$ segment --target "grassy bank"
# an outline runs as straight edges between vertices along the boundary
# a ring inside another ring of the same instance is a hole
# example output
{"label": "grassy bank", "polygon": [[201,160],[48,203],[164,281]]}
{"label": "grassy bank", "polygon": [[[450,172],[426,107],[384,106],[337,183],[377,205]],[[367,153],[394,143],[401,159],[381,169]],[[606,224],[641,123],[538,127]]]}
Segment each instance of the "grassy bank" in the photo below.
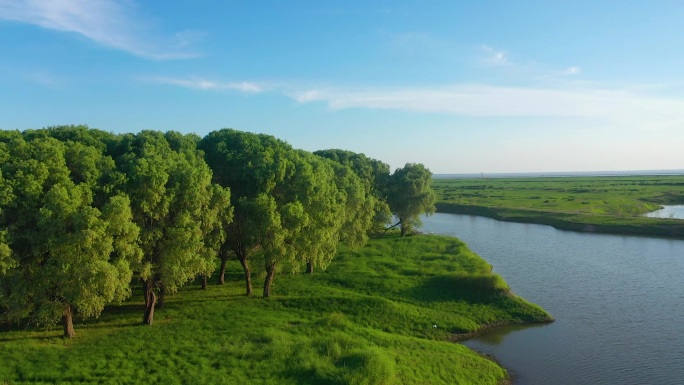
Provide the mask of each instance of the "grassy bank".
{"label": "grassy bank", "polygon": [[441,212],[479,215],[507,221],[545,224],[566,230],[684,238],[684,221],[675,219],[647,218],[643,214],[656,210],[662,205],[684,203],[684,176],[631,176],[627,177],[589,177],[505,179],[436,179],[433,183],[438,199],[437,210]]}
{"label": "grassy bank", "polygon": [[434,236],[391,237],[373,240],[359,252],[342,251],[328,271],[309,275],[287,275],[277,278],[273,299],[245,298],[237,262],[229,274],[230,282],[222,286],[211,286],[204,292],[194,284],[169,299],[165,308],[158,310],[153,327],[139,326],[142,316],[142,302],[134,301],[109,307],[99,319],[76,325],[77,336],[71,340],[60,339],[61,330],[3,332],[0,338],[0,383],[171,383],[282,384],[498,384],[506,379],[506,372],[493,362],[460,345],[449,342],[454,333],[469,333],[493,324],[550,321],[550,316],[541,309],[513,295],[501,278],[490,273],[490,266],[456,239]]}

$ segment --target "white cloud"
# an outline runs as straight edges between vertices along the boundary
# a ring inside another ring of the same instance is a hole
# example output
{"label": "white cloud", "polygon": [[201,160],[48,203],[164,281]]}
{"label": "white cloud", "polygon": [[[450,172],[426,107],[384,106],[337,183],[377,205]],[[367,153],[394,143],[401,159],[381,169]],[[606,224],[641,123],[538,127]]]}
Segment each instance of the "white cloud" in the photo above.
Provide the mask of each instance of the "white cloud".
{"label": "white cloud", "polygon": [[508,65],[510,64],[506,51],[501,50],[497,50],[487,45],[482,44],[480,48],[486,55],[485,60],[484,58],[484,63],[495,66]]}
{"label": "white cloud", "polygon": [[567,76],[576,75],[580,73],[581,72],[581,68],[578,66],[572,66],[574,67],[570,67],[564,70],[559,72],[559,75],[563,76]]}
{"label": "white cloud", "polygon": [[314,101],[325,100],[326,98],[324,94],[317,90],[308,90],[302,92],[291,94],[291,95],[297,102],[301,103],[305,103]]}
{"label": "white cloud", "polygon": [[558,89],[544,88],[509,87],[471,84],[460,84],[446,87],[430,88],[383,89],[310,89],[291,94],[294,99],[301,103],[316,102],[323,102],[333,109],[359,108],[404,110],[428,113],[440,113],[466,116],[533,117],[581,117],[598,118],[650,127],[661,127],[675,125],[681,125],[684,118],[684,99],[659,97],[623,89],[573,88]]}
{"label": "white cloud", "polygon": [[185,46],[191,33],[185,32],[180,32],[172,39],[164,39],[156,37],[133,13],[135,6],[130,0],[0,0],[0,19],[13,21],[35,25],[47,29],[59,31],[77,33],[99,44],[131,53],[138,56],[154,59],[176,59],[196,57],[197,54],[179,50]]}
{"label": "white cloud", "polygon": [[264,91],[263,87],[254,83],[248,82],[220,82],[199,78],[184,79],[163,77],[156,77],[152,78],[147,78],[146,80],[157,83],[166,84],[177,86],[190,89],[212,91],[222,91],[231,90],[249,93],[256,93]]}

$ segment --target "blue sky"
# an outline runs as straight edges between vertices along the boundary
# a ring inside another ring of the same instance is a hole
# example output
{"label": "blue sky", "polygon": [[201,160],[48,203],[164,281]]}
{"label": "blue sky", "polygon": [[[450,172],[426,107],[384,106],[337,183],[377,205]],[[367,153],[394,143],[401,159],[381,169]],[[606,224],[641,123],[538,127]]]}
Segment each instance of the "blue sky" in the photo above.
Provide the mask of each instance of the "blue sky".
{"label": "blue sky", "polygon": [[680,1],[370,1],[0,0],[0,128],[21,130],[63,124],[84,124],[112,132],[135,132],[146,129],[194,132],[200,135],[225,127],[274,135],[302,149],[344,148],[383,160],[395,168],[407,162],[422,162],[436,173],[460,173],[684,169],[684,4]]}

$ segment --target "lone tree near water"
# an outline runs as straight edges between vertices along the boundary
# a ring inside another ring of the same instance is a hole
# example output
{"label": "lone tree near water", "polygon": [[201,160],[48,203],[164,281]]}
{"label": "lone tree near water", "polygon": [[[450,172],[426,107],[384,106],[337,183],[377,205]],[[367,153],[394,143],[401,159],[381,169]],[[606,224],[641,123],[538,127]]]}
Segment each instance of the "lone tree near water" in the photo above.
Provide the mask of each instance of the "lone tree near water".
{"label": "lone tree near water", "polygon": [[391,210],[398,220],[398,223],[393,226],[399,225],[401,229],[401,237],[412,231],[414,227],[420,225],[420,214],[431,214],[435,212],[435,208],[436,196],[431,186],[432,180],[432,174],[424,165],[416,163],[407,163],[404,167],[396,170],[390,177],[388,191],[388,202]]}

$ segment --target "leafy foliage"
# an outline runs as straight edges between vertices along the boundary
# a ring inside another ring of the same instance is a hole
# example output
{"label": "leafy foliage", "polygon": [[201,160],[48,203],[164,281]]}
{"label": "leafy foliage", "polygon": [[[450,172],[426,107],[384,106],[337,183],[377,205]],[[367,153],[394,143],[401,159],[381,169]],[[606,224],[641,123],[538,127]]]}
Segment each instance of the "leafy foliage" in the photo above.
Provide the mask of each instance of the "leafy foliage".
{"label": "leafy foliage", "polygon": [[390,221],[391,213],[387,204],[388,186],[390,178],[390,168],[387,164],[375,159],[369,158],[366,155],[338,149],[323,150],[315,151],[314,154],[334,161],[344,166],[350,167],[360,179],[364,187],[366,198],[366,211],[371,211],[373,214],[373,222],[370,229],[377,231],[383,228]]}
{"label": "leafy foliage", "polygon": [[33,323],[41,325],[54,323],[62,315],[65,319],[65,334],[70,336],[74,333],[70,329],[72,308],[83,317],[97,317],[108,302],[125,299],[130,293],[132,266],[140,260],[141,254],[136,242],[140,230],[133,222],[128,196],[116,192],[118,186],[110,182],[118,180],[112,159],[103,155],[95,148],[76,142],[60,142],[55,139],[36,135],[36,139],[28,141],[18,137],[3,146],[6,152],[2,165],[2,236],[0,281],[3,291],[0,300],[7,309],[7,317],[11,320],[29,319]]}
{"label": "leafy foliage", "polygon": [[201,153],[196,148],[197,137],[182,135],[174,132],[162,133],[150,131],[144,131],[136,135],[129,135],[123,138],[121,146],[127,150],[117,158],[117,166],[128,176],[126,190],[132,199],[133,218],[141,229],[140,245],[144,253],[140,274],[147,288],[148,308],[144,323],[151,323],[155,295],[154,291],[159,290],[163,302],[166,291],[173,292],[201,273],[208,274],[214,258],[207,250],[206,236],[217,237],[211,233],[220,222],[229,220],[230,214],[226,199],[227,191],[213,188],[211,182],[212,174]]}
{"label": "leafy foliage", "polygon": [[401,235],[403,236],[420,224],[420,215],[434,213],[436,197],[432,187],[432,174],[423,164],[407,163],[404,167],[396,170],[390,177],[388,192],[388,202],[393,214],[398,218],[401,229]]}

